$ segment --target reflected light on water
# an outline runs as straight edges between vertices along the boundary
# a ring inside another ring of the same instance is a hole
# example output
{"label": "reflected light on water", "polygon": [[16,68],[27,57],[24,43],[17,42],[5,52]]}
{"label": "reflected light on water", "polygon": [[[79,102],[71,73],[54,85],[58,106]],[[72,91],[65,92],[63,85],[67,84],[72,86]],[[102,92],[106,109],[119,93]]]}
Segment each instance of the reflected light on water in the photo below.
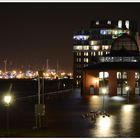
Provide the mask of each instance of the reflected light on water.
{"label": "reflected light on water", "polygon": [[132,105],[125,105],[122,107],[122,111],[126,113],[133,111],[134,106]]}
{"label": "reflected light on water", "polygon": [[118,101],[124,101],[126,99],[124,97],[116,96],[112,97],[111,96],[111,100]]}
{"label": "reflected light on water", "polygon": [[100,109],[101,105],[101,100],[100,96],[96,95],[92,96],[91,96],[89,101],[90,109]]}
{"label": "reflected light on water", "polygon": [[122,105],[121,112],[121,127],[123,132],[128,133],[132,130],[130,129],[134,129],[132,128],[133,124],[132,126],[133,122],[134,114],[134,105],[124,105],[123,107]]}
{"label": "reflected light on water", "polygon": [[111,122],[109,117],[104,117],[106,118],[100,117],[99,121],[98,122],[98,126],[101,132],[102,131],[103,132],[108,131],[111,126]]}
{"label": "reflected light on water", "polygon": [[113,119],[114,121],[113,116],[109,117],[102,117],[102,116],[98,118],[96,123],[96,127],[97,127],[95,131],[92,133],[94,133],[93,136],[100,137],[111,137],[112,136],[113,138],[113,131],[112,127],[114,122]]}

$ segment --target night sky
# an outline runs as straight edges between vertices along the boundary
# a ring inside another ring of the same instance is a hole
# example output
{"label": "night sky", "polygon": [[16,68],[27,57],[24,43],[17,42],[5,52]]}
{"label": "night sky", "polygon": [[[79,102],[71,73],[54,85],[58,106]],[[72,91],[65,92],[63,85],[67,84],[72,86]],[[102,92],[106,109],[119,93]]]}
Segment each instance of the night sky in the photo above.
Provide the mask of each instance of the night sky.
{"label": "night sky", "polygon": [[4,65],[3,60],[7,58],[9,70],[15,68],[21,68],[28,69],[29,67],[32,69],[41,69],[46,62],[47,57],[49,60],[49,66],[52,68],[56,68],[57,58],[59,61],[59,68],[64,70],[68,72],[72,71],[72,38],[73,32],[78,30],[82,27],[86,28],[90,25],[90,21],[95,19],[131,19],[140,20],[140,3],[131,4],[125,3],[126,4],[120,3],[122,4],[96,3],[19,3],[0,3],[0,69],[3,69]]}

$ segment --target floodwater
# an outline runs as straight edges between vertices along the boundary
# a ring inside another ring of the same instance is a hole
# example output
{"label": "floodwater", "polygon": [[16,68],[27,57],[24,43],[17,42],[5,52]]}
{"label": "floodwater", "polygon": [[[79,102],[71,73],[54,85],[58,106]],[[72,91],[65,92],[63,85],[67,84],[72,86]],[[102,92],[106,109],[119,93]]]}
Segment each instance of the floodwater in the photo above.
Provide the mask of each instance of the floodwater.
{"label": "floodwater", "polygon": [[[105,96],[104,99],[104,111],[108,113],[111,116],[109,117],[100,115],[96,117],[96,122],[92,121],[89,117],[85,118],[81,117],[81,115],[86,114],[90,114],[91,111],[98,111],[103,110],[103,96],[91,96],[88,100],[83,99],[80,95],[80,91],[79,89],[75,89],[71,95],[70,93],[68,97],[63,100],[54,101],[53,106],[49,102],[48,109],[49,107],[48,114],[48,119],[50,118],[48,125],[48,126],[52,127],[56,132],[58,130],[65,133],[64,136],[73,137],[108,137],[106,138],[113,137],[140,137],[140,96],[134,97],[128,101],[128,98],[119,96],[111,97]],[[52,108],[53,110],[55,112],[52,112]]]}
{"label": "floodwater", "polygon": [[[113,97],[103,96],[92,96],[87,99],[83,99],[80,94],[80,89],[73,89],[72,91],[55,94],[49,97],[47,95],[45,98],[46,109],[45,128],[43,129],[43,133],[37,135],[40,137],[83,137],[104,138],[102,137],[111,138],[116,138],[124,137],[122,138],[133,137],[140,137],[140,96],[137,96],[130,99],[128,103],[128,97],[115,96]],[[28,99],[24,99],[15,101],[14,105],[9,108],[10,114],[9,126],[11,131],[16,129],[20,130],[25,129],[32,129],[35,123],[34,110],[35,98],[30,98]],[[90,114],[93,111],[103,111],[107,112],[110,116],[103,117],[103,115],[99,115],[96,117],[96,121],[92,121],[90,117],[81,117],[86,114]],[[5,121],[2,116],[5,114],[4,108],[0,110],[0,114],[1,114],[0,118],[3,123],[0,129],[5,129]],[[35,137],[36,135],[27,133],[24,137]],[[16,134],[13,136],[18,136]]]}

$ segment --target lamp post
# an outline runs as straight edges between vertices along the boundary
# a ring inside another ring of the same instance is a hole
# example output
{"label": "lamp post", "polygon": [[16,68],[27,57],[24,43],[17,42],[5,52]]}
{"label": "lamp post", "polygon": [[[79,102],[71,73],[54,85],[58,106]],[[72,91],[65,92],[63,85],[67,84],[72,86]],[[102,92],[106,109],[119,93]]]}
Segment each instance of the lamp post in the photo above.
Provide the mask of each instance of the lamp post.
{"label": "lamp post", "polygon": [[127,93],[128,100],[127,100],[129,104],[129,93],[130,87],[127,85],[125,88],[125,89]]}
{"label": "lamp post", "polygon": [[3,103],[4,101],[6,108],[7,106],[6,117],[6,123],[7,135],[9,134],[9,108],[10,104],[12,101],[12,96],[9,94],[5,95],[3,98]]}
{"label": "lamp post", "polygon": [[105,112],[104,105],[105,104],[104,101],[104,97],[107,92],[107,90],[104,86],[102,89],[103,97],[103,112]]}
{"label": "lamp post", "polygon": [[110,117],[109,113],[105,112],[105,104],[104,97],[107,92],[107,88],[106,87],[102,87],[103,101],[103,110],[99,111],[101,110],[95,111],[90,111],[89,113],[83,114],[82,113],[82,117],[85,118],[83,119],[90,118],[90,120],[96,122],[96,118],[101,115],[103,118],[107,116],[108,117]]}

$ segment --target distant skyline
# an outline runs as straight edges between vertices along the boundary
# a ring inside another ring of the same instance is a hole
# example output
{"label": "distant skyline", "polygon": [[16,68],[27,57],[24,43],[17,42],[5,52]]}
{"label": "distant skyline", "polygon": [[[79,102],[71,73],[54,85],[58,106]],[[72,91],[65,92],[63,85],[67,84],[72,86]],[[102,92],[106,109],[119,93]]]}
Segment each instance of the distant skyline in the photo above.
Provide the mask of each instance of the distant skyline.
{"label": "distant skyline", "polygon": [[73,49],[72,40],[73,32],[82,28],[80,27],[88,28],[90,24],[91,20],[102,19],[133,19],[139,21],[140,17],[140,13],[139,11],[140,7],[140,3],[78,3],[0,3],[0,69],[4,69],[4,64],[3,60],[7,59],[10,67],[20,68],[24,66],[24,68],[29,68],[29,64],[31,69],[41,69],[46,63],[46,59],[49,59],[49,66],[52,68],[56,68],[57,59],[59,62],[59,68],[67,71],[68,72],[72,71],[72,47]]}

